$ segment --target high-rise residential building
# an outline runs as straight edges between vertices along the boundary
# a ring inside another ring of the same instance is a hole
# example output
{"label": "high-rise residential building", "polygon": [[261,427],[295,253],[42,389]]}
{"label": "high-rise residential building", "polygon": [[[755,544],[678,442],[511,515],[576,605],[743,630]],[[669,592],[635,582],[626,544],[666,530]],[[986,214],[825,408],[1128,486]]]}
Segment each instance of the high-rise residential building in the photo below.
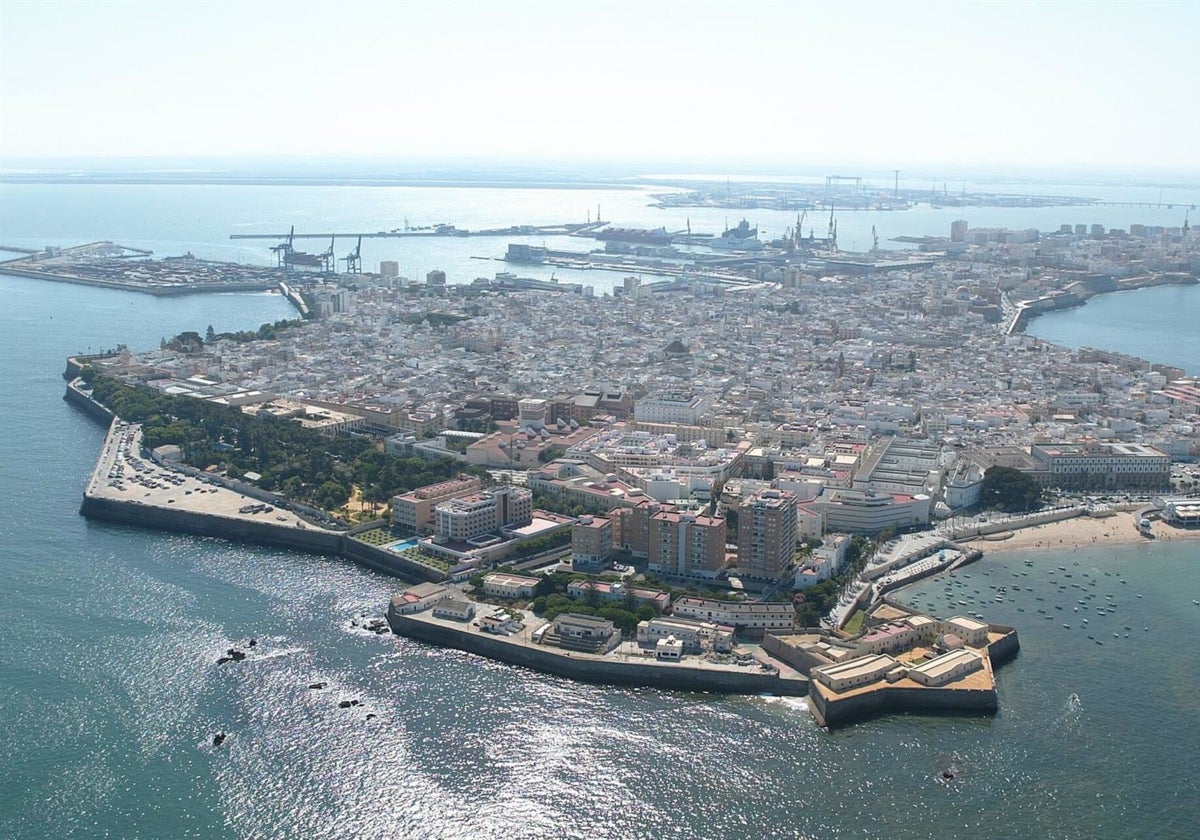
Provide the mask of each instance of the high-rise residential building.
{"label": "high-rise residential building", "polygon": [[764,489],[747,498],[738,508],[738,573],[753,577],[777,578],[794,558],[797,540],[797,497],[791,492],[774,489]]}
{"label": "high-rise residential building", "polygon": [[384,278],[394,278],[399,276],[399,266],[398,261],[390,260],[385,260],[380,262],[380,275]]}
{"label": "high-rise residential building", "polygon": [[725,519],[682,512],[663,510],[651,516],[649,522],[648,547],[648,564],[650,571],[676,577],[714,577],[724,564],[726,535]]}
{"label": "high-rise residential building", "polygon": [[597,568],[606,564],[611,557],[613,548],[613,530],[612,523],[608,518],[597,516],[583,515],[572,526],[572,563],[577,568]]}
{"label": "high-rise residential building", "polygon": [[965,242],[968,229],[968,222],[965,220],[954,220],[951,225],[951,242]]}

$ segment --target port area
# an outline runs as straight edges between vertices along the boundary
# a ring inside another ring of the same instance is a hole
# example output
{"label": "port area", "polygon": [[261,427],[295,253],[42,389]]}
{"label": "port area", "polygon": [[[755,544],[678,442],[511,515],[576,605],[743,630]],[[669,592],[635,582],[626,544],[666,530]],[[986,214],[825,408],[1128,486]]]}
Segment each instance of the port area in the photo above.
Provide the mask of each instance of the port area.
{"label": "port area", "polygon": [[233,291],[265,291],[278,288],[287,275],[279,268],[200,260],[188,254],[179,258],[151,259],[151,252],[104,241],[66,248],[51,247],[0,263],[0,268],[4,273],[36,279],[145,293],[158,296]]}
{"label": "port area", "polygon": [[589,683],[722,693],[802,696],[808,693],[809,679],[758,647],[741,647],[717,661],[705,655],[687,655],[669,661],[657,658],[654,647],[644,648],[631,641],[621,641],[596,652],[560,647],[549,641],[554,635],[554,625],[527,611],[469,600],[457,588],[426,584],[392,598],[387,611],[388,624],[398,635],[555,675]]}
{"label": "port area", "polygon": [[513,225],[505,227],[473,230],[446,223],[427,226],[409,227],[371,232],[323,232],[230,234],[230,240],[284,240],[308,238],[322,240],[340,238],[376,238],[449,237],[531,237],[573,235],[589,235],[594,230],[609,224],[604,221],[589,222],[583,223],[568,223],[545,225]]}

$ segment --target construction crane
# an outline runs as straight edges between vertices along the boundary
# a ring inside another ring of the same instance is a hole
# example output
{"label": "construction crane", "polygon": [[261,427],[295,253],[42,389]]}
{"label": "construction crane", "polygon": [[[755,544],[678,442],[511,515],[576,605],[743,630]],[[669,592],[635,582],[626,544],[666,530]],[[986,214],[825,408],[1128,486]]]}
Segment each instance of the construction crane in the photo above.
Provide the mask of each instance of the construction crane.
{"label": "construction crane", "polygon": [[355,250],[347,254],[347,256],[342,258],[342,261],[346,262],[346,274],[361,274],[361,247],[362,237],[359,235]]}

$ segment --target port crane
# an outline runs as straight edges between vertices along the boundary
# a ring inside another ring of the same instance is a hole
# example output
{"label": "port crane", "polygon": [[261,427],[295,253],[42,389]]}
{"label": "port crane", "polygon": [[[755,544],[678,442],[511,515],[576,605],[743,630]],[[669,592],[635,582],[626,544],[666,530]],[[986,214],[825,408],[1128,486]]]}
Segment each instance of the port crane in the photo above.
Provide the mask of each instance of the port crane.
{"label": "port crane", "polygon": [[330,249],[326,253],[314,255],[294,249],[295,228],[293,224],[285,241],[273,246],[271,250],[276,253],[279,266],[290,274],[296,267],[324,269],[327,273],[331,271],[332,257],[332,239]]}
{"label": "port crane", "polygon": [[334,248],[335,236],[331,236],[330,244],[327,250],[317,256],[323,267],[324,273],[329,274],[334,273],[336,268],[336,259],[334,255]]}
{"label": "port crane", "polygon": [[276,253],[279,267],[287,269],[291,266],[292,260],[294,233],[294,224],[291,229],[285,241],[271,248],[272,252]]}
{"label": "port crane", "polygon": [[346,274],[361,274],[361,247],[362,237],[359,235],[355,250],[347,254],[347,256],[340,259],[346,263]]}

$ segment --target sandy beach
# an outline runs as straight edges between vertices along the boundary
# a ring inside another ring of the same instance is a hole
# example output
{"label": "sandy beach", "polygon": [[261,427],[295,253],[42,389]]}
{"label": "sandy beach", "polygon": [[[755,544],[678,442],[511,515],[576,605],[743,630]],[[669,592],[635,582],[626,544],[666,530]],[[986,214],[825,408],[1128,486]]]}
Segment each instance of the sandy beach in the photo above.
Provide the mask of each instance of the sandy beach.
{"label": "sandy beach", "polygon": [[[1063,521],[1016,530],[1006,539],[978,539],[959,541],[961,544],[987,552],[1029,550],[1056,547],[1079,547],[1103,544],[1141,543],[1151,541],[1138,532],[1135,516],[1128,512],[1118,512],[1106,518],[1083,516]],[[1173,527],[1157,520],[1152,527],[1155,541],[1200,540],[1200,530],[1186,530]]]}

